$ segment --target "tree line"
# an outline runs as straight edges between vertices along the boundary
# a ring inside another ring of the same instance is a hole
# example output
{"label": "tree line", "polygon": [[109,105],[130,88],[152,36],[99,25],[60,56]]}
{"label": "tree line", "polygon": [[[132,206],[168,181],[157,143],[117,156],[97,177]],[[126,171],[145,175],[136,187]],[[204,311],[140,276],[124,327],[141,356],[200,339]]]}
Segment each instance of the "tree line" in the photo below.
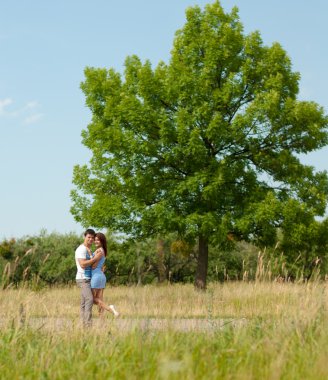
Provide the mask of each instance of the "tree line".
{"label": "tree line", "polygon": [[[280,231],[278,234],[279,238],[273,247],[260,247],[246,241],[238,240],[231,234],[227,235],[224,243],[210,246],[211,253],[208,265],[208,281],[219,281],[239,280],[248,281],[260,280],[283,281],[308,280],[312,278],[324,278],[328,273],[328,222],[318,222],[316,234],[311,236],[307,234],[299,235],[300,241],[292,246],[291,240],[285,241]],[[108,282],[112,285],[139,285],[167,283],[190,283],[194,281],[194,274],[197,267],[197,245],[180,239],[177,234],[172,234],[150,238],[140,241],[108,232],[108,254],[105,271]],[[5,239],[0,244],[0,264],[1,284],[3,288],[14,287],[25,285],[37,289],[47,286],[53,286],[74,284],[76,271],[74,252],[83,239],[82,235],[51,233],[42,230],[39,235],[23,237],[18,239]],[[313,225],[310,230],[314,230]]]}

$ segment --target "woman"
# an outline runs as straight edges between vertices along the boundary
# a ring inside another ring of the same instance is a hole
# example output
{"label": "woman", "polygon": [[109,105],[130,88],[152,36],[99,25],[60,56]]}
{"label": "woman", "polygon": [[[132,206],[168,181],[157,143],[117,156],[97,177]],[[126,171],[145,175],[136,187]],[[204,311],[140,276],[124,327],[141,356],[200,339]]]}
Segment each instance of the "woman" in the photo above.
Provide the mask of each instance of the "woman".
{"label": "woman", "polygon": [[106,278],[104,273],[102,269],[107,255],[107,244],[105,235],[102,233],[96,233],[94,242],[96,247],[96,250],[94,254],[98,254],[99,257],[96,261],[92,266],[91,287],[94,303],[98,305],[100,315],[105,310],[112,312],[115,316],[119,315],[113,304],[108,306],[104,303],[103,298],[103,292],[106,285]]}

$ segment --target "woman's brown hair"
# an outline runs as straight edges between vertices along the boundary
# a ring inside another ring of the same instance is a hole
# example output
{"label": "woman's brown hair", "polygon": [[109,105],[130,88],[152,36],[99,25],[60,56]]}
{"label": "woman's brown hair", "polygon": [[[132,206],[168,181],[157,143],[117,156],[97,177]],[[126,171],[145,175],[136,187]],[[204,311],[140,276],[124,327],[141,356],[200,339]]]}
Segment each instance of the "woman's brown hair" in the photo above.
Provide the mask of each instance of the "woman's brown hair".
{"label": "woman's brown hair", "polygon": [[104,249],[104,253],[106,257],[107,255],[107,243],[106,236],[102,233],[96,233],[95,238],[98,238],[101,243],[102,247]]}

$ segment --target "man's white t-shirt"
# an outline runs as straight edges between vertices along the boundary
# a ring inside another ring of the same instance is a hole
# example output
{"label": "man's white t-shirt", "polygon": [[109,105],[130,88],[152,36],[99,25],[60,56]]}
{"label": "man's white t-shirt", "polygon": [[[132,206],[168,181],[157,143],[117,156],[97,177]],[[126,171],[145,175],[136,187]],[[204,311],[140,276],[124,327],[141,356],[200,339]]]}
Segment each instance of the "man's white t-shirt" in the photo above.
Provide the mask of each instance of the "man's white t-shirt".
{"label": "man's white t-shirt", "polygon": [[84,244],[82,244],[76,249],[75,254],[75,258],[77,269],[76,279],[78,280],[85,279],[85,270],[81,267],[78,259],[84,259],[88,258],[86,256],[88,252],[87,249]]}

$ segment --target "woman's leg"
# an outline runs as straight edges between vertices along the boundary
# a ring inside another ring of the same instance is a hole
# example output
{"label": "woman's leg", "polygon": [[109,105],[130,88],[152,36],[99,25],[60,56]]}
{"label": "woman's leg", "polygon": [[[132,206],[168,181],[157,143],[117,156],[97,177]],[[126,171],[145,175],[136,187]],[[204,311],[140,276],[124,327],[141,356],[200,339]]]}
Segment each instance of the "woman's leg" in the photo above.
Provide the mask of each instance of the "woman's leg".
{"label": "woman's leg", "polygon": [[93,304],[97,304],[95,300],[97,296],[97,291],[96,293],[97,289],[92,288],[91,291],[92,291],[93,299]]}
{"label": "woman's leg", "polygon": [[[103,289],[99,289],[99,292],[97,298],[104,303],[103,296]],[[99,315],[100,317],[104,316],[104,308],[103,308],[99,305],[98,304],[98,309]]]}
{"label": "woman's leg", "polygon": [[114,314],[116,313],[113,311],[113,307],[110,307],[113,305],[108,306],[105,304],[102,298],[104,296],[100,293],[103,293],[103,289],[92,289],[95,291],[94,302],[101,308],[108,311],[113,313]]}
{"label": "woman's leg", "polygon": [[[98,299],[99,298],[104,304],[103,295],[103,290],[105,289],[99,289]],[[100,317],[101,315],[102,317],[104,313],[104,309],[102,307],[98,307]]]}

